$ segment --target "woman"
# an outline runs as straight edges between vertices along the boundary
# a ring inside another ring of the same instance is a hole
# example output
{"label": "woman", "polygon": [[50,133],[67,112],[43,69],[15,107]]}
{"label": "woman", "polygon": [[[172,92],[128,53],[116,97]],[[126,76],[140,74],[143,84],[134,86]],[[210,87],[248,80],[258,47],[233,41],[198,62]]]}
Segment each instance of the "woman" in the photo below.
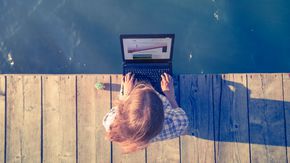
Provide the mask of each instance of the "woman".
{"label": "woman", "polygon": [[123,76],[119,99],[114,107],[105,116],[103,120],[103,124],[107,132],[106,137],[111,141],[118,143],[123,150],[123,153],[128,153],[143,149],[147,147],[152,142],[175,138],[183,134],[187,130],[188,124],[188,119],[184,111],[180,108],[176,102],[172,77],[168,74],[165,73],[161,75],[161,88],[165,96],[162,95],[155,90],[150,84],[142,82],[136,82],[132,73],[129,73]]}

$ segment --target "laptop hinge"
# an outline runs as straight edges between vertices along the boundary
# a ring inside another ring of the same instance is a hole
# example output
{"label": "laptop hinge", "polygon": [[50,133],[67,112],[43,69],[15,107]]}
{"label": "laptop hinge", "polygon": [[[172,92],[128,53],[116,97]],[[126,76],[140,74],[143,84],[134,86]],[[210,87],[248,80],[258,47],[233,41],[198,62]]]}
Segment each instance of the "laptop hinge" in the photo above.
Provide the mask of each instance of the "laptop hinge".
{"label": "laptop hinge", "polygon": [[172,65],[172,63],[170,62],[162,62],[148,63],[129,63],[123,62],[123,66],[132,65]]}

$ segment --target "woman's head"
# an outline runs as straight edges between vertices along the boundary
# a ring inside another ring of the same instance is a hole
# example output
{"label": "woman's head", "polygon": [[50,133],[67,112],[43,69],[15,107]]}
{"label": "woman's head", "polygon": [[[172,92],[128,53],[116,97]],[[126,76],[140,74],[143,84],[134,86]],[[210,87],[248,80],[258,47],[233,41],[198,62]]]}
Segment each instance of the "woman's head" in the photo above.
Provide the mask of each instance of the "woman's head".
{"label": "woman's head", "polygon": [[124,153],[133,152],[145,148],[148,144],[150,140],[161,132],[163,126],[164,116],[163,105],[161,100],[157,94],[151,86],[146,84],[137,84],[131,92],[128,97],[128,98],[123,101],[118,101],[118,109],[117,114],[114,121],[110,127],[110,132],[106,135],[110,140],[118,143],[122,148]]}

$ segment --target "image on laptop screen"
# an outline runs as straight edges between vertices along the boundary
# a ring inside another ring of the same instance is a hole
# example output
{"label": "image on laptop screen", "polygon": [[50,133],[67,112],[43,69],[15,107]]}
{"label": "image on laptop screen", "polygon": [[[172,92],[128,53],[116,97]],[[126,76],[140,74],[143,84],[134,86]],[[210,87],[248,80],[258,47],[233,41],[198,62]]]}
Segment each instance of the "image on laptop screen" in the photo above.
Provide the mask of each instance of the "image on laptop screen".
{"label": "image on laptop screen", "polygon": [[165,38],[124,38],[122,39],[123,47],[123,51],[125,60],[141,60],[160,59],[170,59],[171,50],[172,42],[172,38],[168,37],[163,37]]}

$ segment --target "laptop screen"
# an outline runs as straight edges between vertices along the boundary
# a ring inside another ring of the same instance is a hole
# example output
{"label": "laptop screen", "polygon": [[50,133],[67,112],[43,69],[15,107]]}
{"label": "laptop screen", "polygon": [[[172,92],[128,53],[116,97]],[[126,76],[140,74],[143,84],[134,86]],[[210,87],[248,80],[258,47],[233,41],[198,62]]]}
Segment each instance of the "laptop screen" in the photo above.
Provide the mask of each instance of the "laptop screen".
{"label": "laptop screen", "polygon": [[121,35],[121,40],[123,56],[124,60],[170,60],[172,56],[173,44],[174,35],[170,34],[164,34],[160,35]]}

